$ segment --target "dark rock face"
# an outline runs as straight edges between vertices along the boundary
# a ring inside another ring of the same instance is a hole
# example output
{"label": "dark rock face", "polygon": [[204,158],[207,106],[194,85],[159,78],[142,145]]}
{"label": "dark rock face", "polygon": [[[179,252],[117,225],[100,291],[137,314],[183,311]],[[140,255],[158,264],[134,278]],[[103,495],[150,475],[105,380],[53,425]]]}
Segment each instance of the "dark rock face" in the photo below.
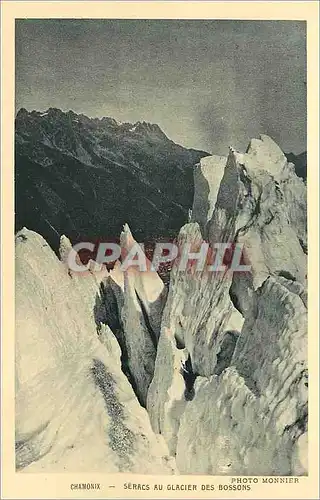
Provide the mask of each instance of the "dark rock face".
{"label": "dark rock face", "polygon": [[301,178],[305,181],[307,180],[307,152],[304,152],[296,156],[294,153],[286,153],[287,160],[295,165],[295,171],[297,176]]}
{"label": "dark rock face", "polygon": [[138,239],[175,234],[187,220],[188,210],[192,205],[193,195],[193,177],[192,166],[208,153],[184,148],[169,140],[158,126],[144,122],[119,124],[111,118],[91,119],[86,116],[51,108],[45,113],[21,109],[16,116],[15,143],[15,167],[16,231],[25,226],[43,235],[50,245],[57,249],[60,235],[65,234],[73,241],[117,238],[124,222],[128,222]]}

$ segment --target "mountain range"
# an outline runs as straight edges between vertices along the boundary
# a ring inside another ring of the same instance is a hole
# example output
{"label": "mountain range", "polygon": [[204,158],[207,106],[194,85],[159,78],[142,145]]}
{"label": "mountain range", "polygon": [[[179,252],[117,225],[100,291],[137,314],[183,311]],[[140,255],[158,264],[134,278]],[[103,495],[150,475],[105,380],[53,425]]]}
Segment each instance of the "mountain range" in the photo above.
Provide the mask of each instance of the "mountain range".
{"label": "mountain range", "polygon": [[100,239],[112,239],[118,236],[124,223],[128,221],[138,240],[175,234],[186,221],[193,201],[193,165],[209,153],[181,147],[169,139],[158,125],[143,122],[131,123],[120,123],[111,118],[91,118],[71,111],[65,112],[52,107],[45,112],[28,111],[23,108],[17,113],[15,124],[15,191],[16,231],[25,226],[40,233],[57,251],[60,236],[65,233],[73,242]]}

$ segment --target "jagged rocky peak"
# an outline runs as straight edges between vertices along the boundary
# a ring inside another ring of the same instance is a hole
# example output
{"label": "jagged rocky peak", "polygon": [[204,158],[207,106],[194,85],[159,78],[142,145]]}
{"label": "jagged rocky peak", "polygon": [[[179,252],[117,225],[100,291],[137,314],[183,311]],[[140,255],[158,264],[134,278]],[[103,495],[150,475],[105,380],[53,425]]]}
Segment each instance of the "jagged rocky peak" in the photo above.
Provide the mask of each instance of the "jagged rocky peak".
{"label": "jagged rocky peak", "polygon": [[162,130],[159,126],[160,125],[149,123],[145,121],[142,122],[138,121],[129,129],[129,133],[130,132],[138,134],[146,134],[150,136],[156,137],[162,140],[169,140],[165,133]]}
{"label": "jagged rocky peak", "polygon": [[19,128],[22,124],[27,122],[35,127],[43,125],[46,122],[65,124],[71,125],[75,130],[80,127],[86,126],[90,129],[94,129],[98,130],[109,129],[114,133],[118,133],[154,137],[166,141],[170,141],[158,125],[144,121],[138,121],[134,123],[116,121],[113,117],[92,118],[87,116],[82,113],[78,114],[72,110],[64,111],[58,108],[51,107],[44,111],[39,111],[35,110],[29,111],[22,107],[16,114],[16,127]]}

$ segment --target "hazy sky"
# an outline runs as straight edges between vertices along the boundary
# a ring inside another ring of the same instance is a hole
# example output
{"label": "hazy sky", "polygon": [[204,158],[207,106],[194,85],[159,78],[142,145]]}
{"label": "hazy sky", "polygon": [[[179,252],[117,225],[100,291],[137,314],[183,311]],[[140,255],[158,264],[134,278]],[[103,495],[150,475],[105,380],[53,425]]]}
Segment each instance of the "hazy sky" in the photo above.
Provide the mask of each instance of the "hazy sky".
{"label": "hazy sky", "polygon": [[53,107],[80,112],[92,117],[110,116],[118,120],[133,122],[143,120],[159,124],[170,138],[183,145],[219,154],[227,154],[229,144],[243,151],[251,137],[264,133],[271,135],[285,151],[298,153],[306,149],[306,68],[305,23],[288,21],[223,21],[101,20],[18,20],[16,26],[16,107],[41,110]]}

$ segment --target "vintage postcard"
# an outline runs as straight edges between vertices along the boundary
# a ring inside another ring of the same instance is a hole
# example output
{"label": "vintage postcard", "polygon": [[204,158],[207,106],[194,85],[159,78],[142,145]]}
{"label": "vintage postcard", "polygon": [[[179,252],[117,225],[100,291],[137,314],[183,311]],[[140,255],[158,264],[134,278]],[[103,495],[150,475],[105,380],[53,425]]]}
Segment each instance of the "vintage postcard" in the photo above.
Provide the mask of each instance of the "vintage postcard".
{"label": "vintage postcard", "polygon": [[1,499],[155,498],[319,499],[318,423],[319,389],[318,289],[319,181],[318,164],[319,2],[133,2],[2,2],[1,222],[2,312],[2,466]]}

